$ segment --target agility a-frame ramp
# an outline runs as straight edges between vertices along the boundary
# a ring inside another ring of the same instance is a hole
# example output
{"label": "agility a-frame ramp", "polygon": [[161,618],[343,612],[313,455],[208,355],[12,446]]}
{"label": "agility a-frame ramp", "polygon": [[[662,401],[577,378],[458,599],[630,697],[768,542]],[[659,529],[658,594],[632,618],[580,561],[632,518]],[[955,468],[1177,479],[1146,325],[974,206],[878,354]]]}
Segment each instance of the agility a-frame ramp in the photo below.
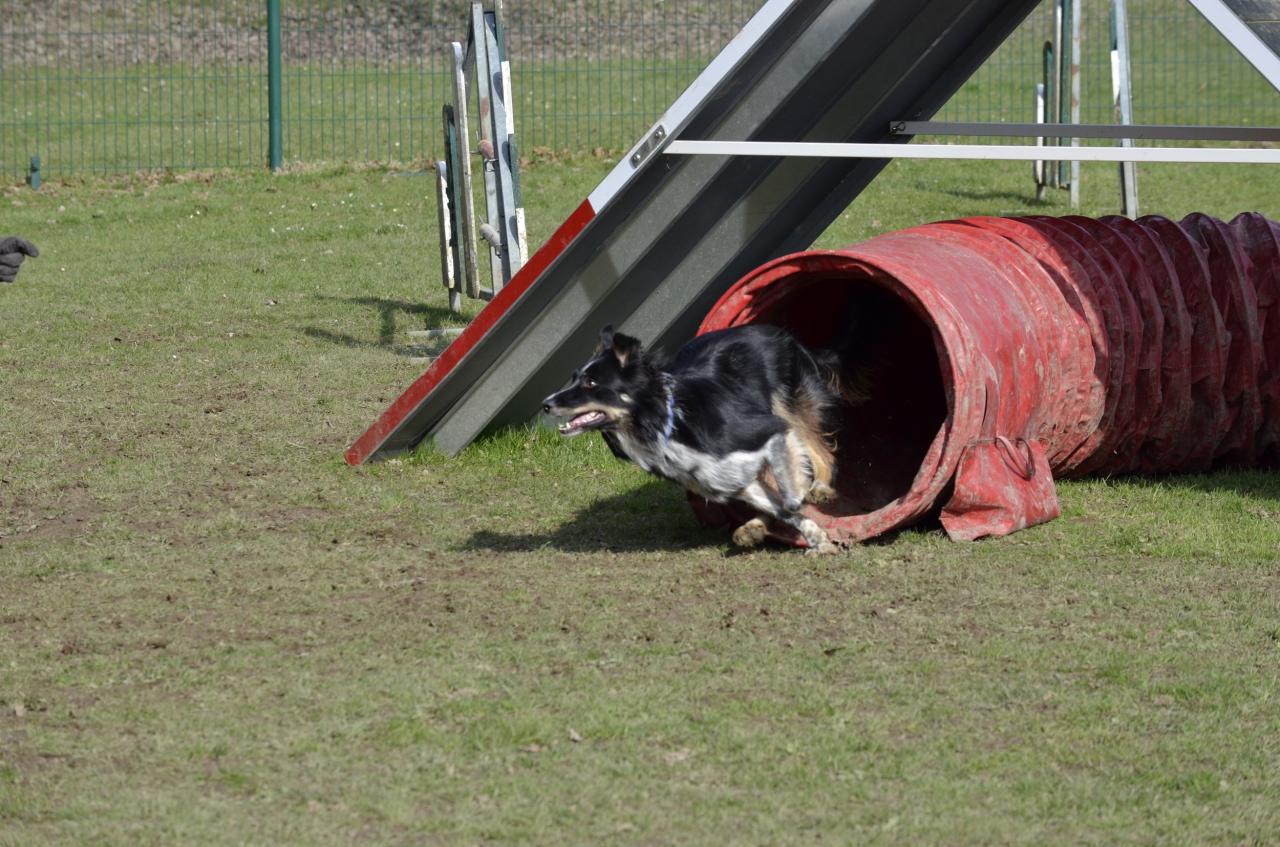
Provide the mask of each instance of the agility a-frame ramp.
{"label": "agility a-frame ramp", "polygon": [[[808,247],[892,159],[908,150],[909,135],[892,133],[891,124],[929,119],[1036,6],[1036,0],[769,0],[762,8],[451,345],[346,452],[351,465],[410,449],[426,438],[451,455],[488,430],[532,419],[544,397],[560,387],[594,344],[600,327],[610,323],[654,346],[673,349],[693,335],[702,316],[731,284],[764,261]],[[763,147],[727,155],[668,155],[674,142],[812,143],[825,149],[812,155],[761,154]],[[875,144],[853,158],[825,148]]]}

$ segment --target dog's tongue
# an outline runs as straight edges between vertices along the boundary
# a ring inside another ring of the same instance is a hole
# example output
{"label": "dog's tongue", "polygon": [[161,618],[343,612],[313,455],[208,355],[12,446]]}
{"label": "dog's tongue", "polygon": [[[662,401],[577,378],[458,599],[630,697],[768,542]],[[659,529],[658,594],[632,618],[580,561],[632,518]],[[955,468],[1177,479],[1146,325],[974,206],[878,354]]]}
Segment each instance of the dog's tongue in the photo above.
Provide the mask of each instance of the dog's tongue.
{"label": "dog's tongue", "polygon": [[604,413],[597,411],[591,411],[576,416],[560,426],[560,431],[567,435],[578,434],[582,429],[595,423],[604,418]]}

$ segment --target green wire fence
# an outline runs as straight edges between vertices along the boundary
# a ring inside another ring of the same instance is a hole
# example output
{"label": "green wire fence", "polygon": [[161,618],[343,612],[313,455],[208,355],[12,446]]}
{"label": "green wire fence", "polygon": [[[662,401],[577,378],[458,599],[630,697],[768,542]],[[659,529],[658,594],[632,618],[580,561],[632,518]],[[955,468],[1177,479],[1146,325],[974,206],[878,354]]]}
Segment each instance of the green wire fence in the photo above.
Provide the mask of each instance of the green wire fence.
{"label": "green wire fence", "polygon": [[[264,168],[270,161],[268,0],[0,0],[0,173],[15,182],[27,175],[30,156],[41,157],[44,177],[166,169]],[[381,3],[329,0],[280,0],[279,153],[284,164],[371,161],[418,168],[439,155],[439,109],[449,96],[447,42],[464,38],[467,3],[462,0],[387,0]],[[758,8],[762,0],[507,0],[506,21],[522,151],[619,150],[630,145]],[[1130,0],[1135,118],[1142,123],[1279,124],[1280,98],[1184,0]],[[1052,10],[1046,2],[937,116],[949,120],[1033,121],[1034,85],[1041,75],[1041,46],[1051,33]],[[1084,0],[1083,121],[1111,122],[1106,1]]]}

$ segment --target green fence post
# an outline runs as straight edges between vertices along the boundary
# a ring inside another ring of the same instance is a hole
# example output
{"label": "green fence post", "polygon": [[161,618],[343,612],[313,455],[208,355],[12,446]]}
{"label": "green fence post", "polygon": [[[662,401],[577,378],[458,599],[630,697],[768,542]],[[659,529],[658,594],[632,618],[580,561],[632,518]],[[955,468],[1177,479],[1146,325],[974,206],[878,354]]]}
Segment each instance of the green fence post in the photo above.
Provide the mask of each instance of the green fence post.
{"label": "green fence post", "polygon": [[[1055,44],[1051,41],[1045,41],[1043,47],[1042,71],[1044,82],[1044,88],[1046,123],[1057,121],[1056,96],[1057,98],[1055,55]],[[1046,159],[1044,165],[1044,181],[1048,186],[1058,187],[1058,170],[1057,163]],[[1046,146],[1055,146],[1059,145],[1059,140],[1046,137],[1045,142]]]}
{"label": "green fence post", "polygon": [[282,146],[281,91],[281,47],[280,0],[267,0],[268,26],[268,63],[269,163],[271,170],[277,171],[282,167],[283,153]]}

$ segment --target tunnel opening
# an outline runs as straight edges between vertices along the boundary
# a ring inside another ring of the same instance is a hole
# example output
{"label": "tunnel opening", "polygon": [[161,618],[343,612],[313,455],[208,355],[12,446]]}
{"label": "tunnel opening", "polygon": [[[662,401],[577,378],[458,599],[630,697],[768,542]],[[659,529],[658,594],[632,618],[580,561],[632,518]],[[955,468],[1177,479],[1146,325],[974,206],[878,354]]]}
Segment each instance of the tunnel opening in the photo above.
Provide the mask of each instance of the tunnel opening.
{"label": "tunnel opening", "polygon": [[[820,523],[846,522],[887,510],[911,492],[919,474],[927,473],[947,423],[950,405],[945,346],[925,310],[905,287],[875,269],[858,263],[810,263],[806,265],[782,265],[741,298],[721,302],[708,316],[702,331],[752,323],[785,327],[810,349],[831,349],[839,355],[844,383],[860,396],[856,402],[842,403],[837,414],[835,500],[806,507]],[[706,521],[731,528],[754,514],[743,506],[716,506],[690,498],[696,510]],[[779,526],[777,534],[784,538],[791,534]]]}
{"label": "tunnel opening", "polygon": [[939,360],[939,345],[928,322],[904,299],[872,278],[820,274],[788,281],[785,290],[755,316],[752,321],[786,327],[810,348],[835,350],[840,357],[845,384],[862,396],[857,402],[841,404],[836,442],[838,500],[818,507],[826,514],[841,517],[875,512],[908,493],[948,415],[947,395]]}

